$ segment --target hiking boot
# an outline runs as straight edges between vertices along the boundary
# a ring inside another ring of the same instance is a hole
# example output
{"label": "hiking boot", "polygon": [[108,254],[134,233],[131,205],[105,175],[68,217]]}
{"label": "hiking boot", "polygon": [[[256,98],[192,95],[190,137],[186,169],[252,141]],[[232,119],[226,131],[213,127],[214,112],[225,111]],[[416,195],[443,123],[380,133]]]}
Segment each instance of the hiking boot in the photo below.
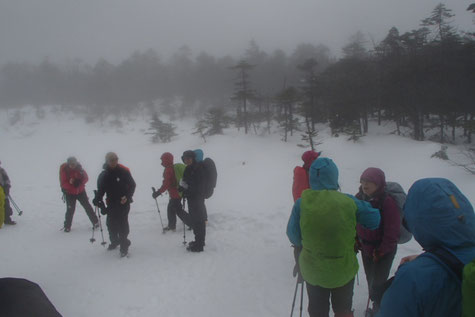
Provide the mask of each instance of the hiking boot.
{"label": "hiking boot", "polygon": [[107,249],[108,251],[115,250],[118,246],[118,244],[114,243],[110,243]]}
{"label": "hiking boot", "polygon": [[203,252],[203,246],[198,244],[194,241],[193,241],[191,242],[190,242],[187,248],[187,251],[194,252]]}
{"label": "hiking boot", "polygon": [[176,230],[176,228],[174,227],[170,227],[168,226],[164,228],[163,231],[165,232],[170,231],[175,232]]}
{"label": "hiking boot", "polygon": [[120,252],[120,256],[121,258],[129,256],[128,255],[128,250],[121,250]]}
{"label": "hiking boot", "polygon": [[67,227],[65,227],[64,230],[64,232],[68,232],[67,233],[71,231],[71,228]]}
{"label": "hiking boot", "polygon": [[4,224],[7,225],[16,225],[16,222],[10,219],[5,219]]}

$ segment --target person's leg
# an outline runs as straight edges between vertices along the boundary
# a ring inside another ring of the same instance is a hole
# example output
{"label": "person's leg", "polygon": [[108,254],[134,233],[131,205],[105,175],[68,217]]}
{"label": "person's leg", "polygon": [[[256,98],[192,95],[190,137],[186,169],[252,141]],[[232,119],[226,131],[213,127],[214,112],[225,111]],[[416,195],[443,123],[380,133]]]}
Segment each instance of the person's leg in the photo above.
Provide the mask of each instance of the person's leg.
{"label": "person's leg", "polygon": [[362,254],[362,260],[365,273],[368,287],[368,292],[370,299],[372,295],[372,288],[374,277],[374,265],[373,258]]}
{"label": "person's leg", "polygon": [[192,226],[195,237],[195,244],[198,248],[202,248],[205,244],[206,228],[205,220],[205,216],[204,199],[193,199],[189,201],[190,215],[192,219],[193,226]]}
{"label": "person's leg", "polygon": [[177,216],[177,212],[182,208],[181,203],[181,199],[170,199],[169,202],[167,209],[168,223],[168,228],[172,230],[176,229]]}
{"label": "person's leg", "polygon": [[6,195],[4,202],[5,216],[4,223],[7,224],[12,224],[16,223],[11,219],[12,214],[13,216],[13,211],[11,207],[10,202],[8,198],[8,195]]}
{"label": "person's leg", "polygon": [[128,216],[130,209],[130,204],[126,203],[128,204],[122,205],[118,209],[118,232],[120,247],[120,251],[124,253],[127,253],[130,245],[131,243],[129,239],[128,241],[128,237],[130,229],[129,230]]}
{"label": "person's leg", "polygon": [[108,206],[108,212],[106,221],[106,225],[108,229],[109,234],[110,244],[109,249],[115,249],[119,244],[119,239],[117,225],[117,218],[118,218],[115,212],[116,210],[110,206]]}
{"label": "person's leg", "polygon": [[378,262],[374,264],[374,270],[372,290],[371,294],[372,294],[371,300],[373,301],[373,310],[378,311],[382,298],[383,291],[385,282],[387,281],[397,249],[393,251],[387,254],[382,257]]}
{"label": "person's leg", "polygon": [[78,200],[84,209],[88,217],[93,225],[98,224],[98,219],[90,203],[89,202],[88,197],[85,191],[84,192],[78,195]]}
{"label": "person's leg", "polygon": [[68,230],[71,228],[73,218],[75,210],[77,196],[75,195],[65,194],[67,208],[65,217],[64,228]]}
{"label": "person's leg", "polygon": [[309,305],[308,303],[308,310],[310,317],[329,317],[329,306],[330,290],[322,287],[311,285],[306,282]]}
{"label": "person's leg", "polygon": [[180,204],[179,208],[176,209],[176,214],[185,224],[185,225],[190,227],[192,226],[192,222],[190,214],[185,211],[184,208],[186,206],[182,205],[181,206],[181,201]]}
{"label": "person's leg", "polygon": [[354,282],[354,278],[345,285],[341,287],[337,288],[331,290],[331,297],[332,307],[335,315],[340,315],[345,316],[352,312],[352,304],[353,294]]}

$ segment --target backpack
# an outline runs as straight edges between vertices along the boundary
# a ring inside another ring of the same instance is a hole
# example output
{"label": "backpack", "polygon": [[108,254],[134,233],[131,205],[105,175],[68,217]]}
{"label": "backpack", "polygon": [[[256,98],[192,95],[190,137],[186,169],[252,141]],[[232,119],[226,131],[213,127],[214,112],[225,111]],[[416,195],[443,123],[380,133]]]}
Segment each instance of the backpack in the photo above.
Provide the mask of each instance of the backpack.
{"label": "backpack", "polygon": [[475,297],[475,259],[471,262],[465,265],[457,258],[451,253],[446,250],[441,248],[433,249],[427,252],[434,255],[448,267],[457,277],[461,283],[462,289],[462,317],[468,317],[475,316],[475,304],[473,300]]}
{"label": "backpack", "polygon": [[217,183],[217,171],[216,166],[213,160],[209,158],[205,158],[200,164],[202,164],[202,167],[204,171],[204,175],[203,184],[204,188],[203,192],[206,199],[210,198],[213,194]]}
{"label": "backpack", "polygon": [[294,173],[292,191],[294,202],[301,197],[303,191],[306,189],[310,188],[309,184],[309,180],[308,173],[303,167],[299,166],[298,166],[294,168]]}
{"label": "backpack", "polygon": [[[186,166],[186,165],[181,163],[177,163],[173,165],[173,167],[176,181],[175,185],[177,189],[178,187],[178,186],[180,182],[183,177]],[[182,193],[180,191],[179,193],[180,197],[182,197]]]}
{"label": "backpack", "polygon": [[395,182],[387,182],[385,191],[388,195],[394,199],[398,207],[400,214],[401,221],[400,230],[400,236],[398,240],[398,244],[404,244],[412,239],[412,234],[406,228],[404,216],[404,205],[406,201],[407,196],[404,190],[400,184]]}

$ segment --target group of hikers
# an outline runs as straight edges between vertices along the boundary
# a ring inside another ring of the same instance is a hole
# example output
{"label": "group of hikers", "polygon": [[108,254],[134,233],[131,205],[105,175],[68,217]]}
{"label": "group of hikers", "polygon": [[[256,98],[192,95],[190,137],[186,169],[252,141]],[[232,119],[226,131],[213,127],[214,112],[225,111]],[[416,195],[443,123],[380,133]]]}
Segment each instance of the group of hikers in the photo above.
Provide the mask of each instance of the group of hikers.
{"label": "group of hikers", "polygon": [[[110,152],[106,154],[103,169],[97,180],[97,189],[92,202],[96,209],[91,206],[86,191],[86,184],[89,178],[87,173],[76,158],[72,156],[60,166],[59,177],[60,185],[63,195],[63,200],[66,204],[66,211],[63,230],[70,233],[77,202],[82,205],[93,227],[93,231],[100,228],[102,233],[101,215],[107,216],[106,223],[109,234],[110,243],[107,249],[114,250],[119,246],[121,257],[127,256],[131,242],[128,238],[129,232],[129,226],[128,217],[136,185],[129,168],[119,163],[119,159],[116,153]],[[210,198],[216,185],[217,172],[213,161],[209,158],[203,159],[203,150],[187,151],[183,152],[182,159],[183,163],[174,164],[174,158],[172,154],[167,152],[161,156],[161,163],[164,169],[162,186],[157,190],[153,189],[152,195],[154,199],[168,191],[169,201],[167,210],[168,226],[162,228],[164,232],[176,230],[177,216],[194,232],[195,240],[188,243],[187,250],[193,252],[202,252],[205,245],[207,214],[205,199]],[[0,167],[0,216],[5,219],[1,221],[0,228],[3,223],[13,225],[17,223],[11,219],[12,211],[9,202],[10,181],[5,170]],[[188,213],[184,210],[187,201]]]}
{"label": "group of hikers", "polygon": [[[359,267],[357,255],[360,251],[368,287],[368,302],[364,316],[393,317],[422,317],[475,316],[475,215],[471,203],[451,181],[441,178],[427,178],[416,181],[411,187],[407,195],[399,184],[386,181],[384,172],[378,168],[370,167],[361,174],[360,185],[356,196],[340,193],[338,168],[331,159],[322,157],[316,151],[306,151],[302,157],[304,164],[295,168],[294,173],[293,195],[295,201],[287,227],[287,235],[294,248],[296,263],[293,276],[298,276],[294,299],[294,304],[299,282],[306,285],[308,297],[308,311],[311,317],[329,317],[330,302],[336,317],[352,317],[353,290]],[[393,261],[399,244],[407,242],[413,236],[423,249],[424,253],[403,258],[395,276],[388,280]]]}

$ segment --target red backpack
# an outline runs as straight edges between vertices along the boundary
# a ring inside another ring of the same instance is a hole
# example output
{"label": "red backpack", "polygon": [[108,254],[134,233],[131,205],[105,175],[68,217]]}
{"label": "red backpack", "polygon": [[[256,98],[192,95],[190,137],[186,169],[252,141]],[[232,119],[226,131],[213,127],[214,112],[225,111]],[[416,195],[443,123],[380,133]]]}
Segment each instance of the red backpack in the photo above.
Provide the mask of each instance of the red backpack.
{"label": "red backpack", "polygon": [[310,188],[309,183],[309,177],[308,173],[303,167],[299,166],[296,166],[294,170],[294,176],[293,181],[292,192],[294,200],[294,202],[300,198],[303,191]]}

